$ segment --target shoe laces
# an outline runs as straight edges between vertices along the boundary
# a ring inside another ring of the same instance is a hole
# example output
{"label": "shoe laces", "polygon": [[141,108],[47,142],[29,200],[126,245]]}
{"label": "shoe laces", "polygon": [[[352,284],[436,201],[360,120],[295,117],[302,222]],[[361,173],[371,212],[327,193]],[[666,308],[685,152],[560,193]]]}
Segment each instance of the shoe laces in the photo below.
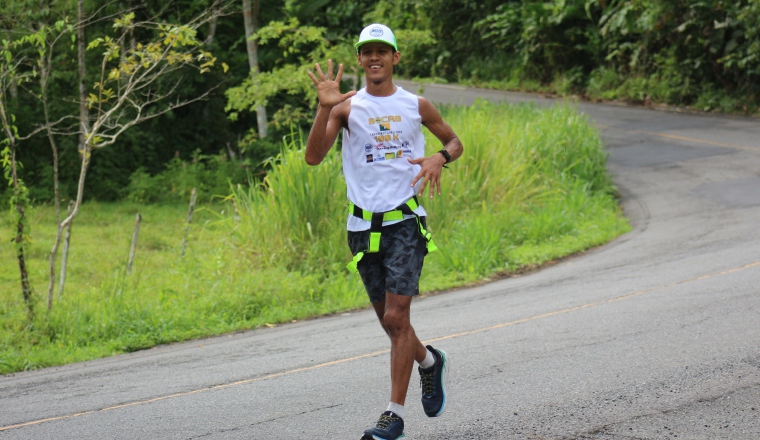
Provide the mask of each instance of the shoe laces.
{"label": "shoe laces", "polygon": [[387,429],[389,425],[399,419],[398,417],[394,415],[382,414],[379,419],[376,426],[379,428],[383,429]]}
{"label": "shoe laces", "polygon": [[420,387],[422,388],[423,394],[427,395],[431,395],[435,393],[434,381],[435,373],[435,369],[433,369],[430,372],[420,371]]}

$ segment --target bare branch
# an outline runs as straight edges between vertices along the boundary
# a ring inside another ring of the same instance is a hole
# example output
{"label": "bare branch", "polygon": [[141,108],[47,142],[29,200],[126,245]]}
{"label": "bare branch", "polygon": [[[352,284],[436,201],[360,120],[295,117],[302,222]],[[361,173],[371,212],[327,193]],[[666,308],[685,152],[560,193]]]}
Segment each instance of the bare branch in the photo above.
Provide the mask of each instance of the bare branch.
{"label": "bare branch", "polygon": [[116,133],[110,134],[99,134],[104,140],[93,147],[100,148],[113,144],[122,133],[133,126],[171,111],[177,108],[185,106],[198,101],[204,100],[219,86],[215,86],[204,93],[194,98],[176,102],[167,106],[167,107],[156,112],[144,115],[141,112],[144,106],[136,106],[141,111],[138,111],[138,115],[133,119],[125,123],[120,125],[119,129]]}
{"label": "bare branch", "polygon": [[[62,117],[56,121],[39,125],[32,131],[22,136],[19,136],[15,139],[20,140],[27,140],[39,133],[47,130],[51,130],[59,124],[68,119],[79,119],[75,116],[71,115],[67,115]],[[58,132],[52,132],[55,133],[60,133]]]}

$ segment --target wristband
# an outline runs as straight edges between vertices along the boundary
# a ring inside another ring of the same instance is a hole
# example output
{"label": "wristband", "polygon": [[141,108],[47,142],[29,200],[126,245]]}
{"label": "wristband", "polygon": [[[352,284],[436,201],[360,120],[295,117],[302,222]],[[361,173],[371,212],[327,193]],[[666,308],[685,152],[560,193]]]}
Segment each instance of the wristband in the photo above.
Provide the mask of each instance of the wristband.
{"label": "wristband", "polygon": [[446,163],[447,165],[451,160],[451,159],[450,155],[447,150],[443,149],[437,152],[440,153],[445,157]]}

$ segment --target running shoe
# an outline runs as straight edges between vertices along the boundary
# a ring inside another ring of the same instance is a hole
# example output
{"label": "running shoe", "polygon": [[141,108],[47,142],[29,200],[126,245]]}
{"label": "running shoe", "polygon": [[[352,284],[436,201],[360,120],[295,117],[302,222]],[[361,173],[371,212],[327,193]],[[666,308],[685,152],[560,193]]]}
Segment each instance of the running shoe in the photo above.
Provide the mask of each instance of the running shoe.
{"label": "running shoe", "polygon": [[434,366],[427,369],[418,368],[420,375],[420,382],[422,390],[422,396],[421,401],[427,417],[439,417],[444,411],[447,403],[446,386],[446,382],[448,378],[449,359],[444,351],[436,349],[428,345],[427,347],[433,354],[436,359]]}
{"label": "running shoe", "polygon": [[404,429],[404,421],[394,413],[390,411],[385,411],[380,417],[375,427],[365,430],[362,440],[397,440],[406,437],[403,433]]}

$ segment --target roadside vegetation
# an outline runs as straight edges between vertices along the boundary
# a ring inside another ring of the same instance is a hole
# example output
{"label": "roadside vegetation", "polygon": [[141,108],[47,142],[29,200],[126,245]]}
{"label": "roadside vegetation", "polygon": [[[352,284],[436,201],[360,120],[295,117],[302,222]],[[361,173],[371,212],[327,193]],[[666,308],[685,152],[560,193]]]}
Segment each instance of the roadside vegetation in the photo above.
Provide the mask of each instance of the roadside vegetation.
{"label": "roadside vegetation", "polygon": [[[284,142],[265,179],[248,185],[236,184],[197,211],[190,226],[186,253],[180,256],[188,206],[177,203],[86,203],[73,228],[67,286],[49,313],[38,295],[32,320],[18,291],[18,274],[13,264],[0,265],[0,373],[28,370],[147,348],[158,344],[281,323],[368,305],[359,277],[348,273],[344,265],[351,259],[345,241],[346,200],[337,147],[319,167],[309,167],[302,158],[303,136],[296,130]],[[443,195],[425,203],[430,215],[429,225],[440,251],[429,255],[420,288],[428,293],[518,272],[607,242],[630,229],[618,206],[598,132],[571,107],[563,106],[544,111],[530,105],[492,105],[482,102],[468,108],[442,108],[443,116],[461,137],[467,153],[444,173]],[[36,292],[48,271],[47,254],[56,233],[54,209],[38,205],[27,214],[35,238],[28,246],[29,274]],[[160,192],[158,188],[181,187],[181,167],[169,167],[154,180],[144,179],[133,188],[135,196]],[[134,265],[128,275],[127,262],[135,217],[138,212],[143,218]],[[12,236],[14,223],[5,216],[0,221],[0,238],[5,241]],[[0,247],[0,262],[14,261],[13,249]],[[438,148],[436,141],[426,132],[430,153]]]}
{"label": "roadside vegetation", "polygon": [[[436,43],[419,47],[427,56],[427,67],[421,64],[407,65],[407,74],[434,81],[455,82],[483,87],[579,96],[587,99],[619,100],[640,104],[666,104],[687,107],[701,111],[715,111],[758,115],[760,102],[760,3],[756,0],[599,0],[503,1],[433,0],[422,2],[409,0],[388,6],[397,27],[427,27]],[[401,3],[413,3],[422,17],[436,17],[421,21],[405,11],[411,7]]]}
{"label": "roadside vegetation", "polygon": [[[19,137],[26,136],[45,123],[40,78],[44,73],[50,123],[69,116],[53,130],[59,164],[58,180],[61,198],[73,198],[77,190],[80,166],[80,81],[84,81],[84,99],[101,80],[104,37],[110,38],[130,54],[155,37],[145,23],[192,24],[201,48],[216,57],[216,67],[200,75],[184,70],[168,73],[160,82],[175,95],[152,108],[162,112],[173,102],[191,100],[210,91],[206,99],[161,114],[120,135],[110,147],[93,149],[84,184],[84,200],[117,201],[125,198],[125,188],[135,179],[160,174],[175,157],[188,163],[194,155],[217,156],[221,153],[242,163],[256,173],[266,172],[265,159],[277,154],[281,137],[288,134],[293,124],[307,130],[315,95],[305,70],[329,57],[346,64],[345,88],[361,86],[351,45],[364,25],[377,20],[396,30],[403,57],[396,73],[402,77],[504,89],[581,96],[590,99],[616,99],[639,103],[664,103],[704,110],[757,114],[760,97],[760,2],[754,0],[576,0],[517,1],[487,0],[170,0],[159,2],[104,2],[77,0],[7,0],[0,5],[0,40],[19,45],[11,49],[15,81],[30,73],[28,82],[10,81],[0,99],[15,119]],[[55,168],[50,142],[44,131],[24,141],[16,150],[20,176],[33,203],[54,203]],[[0,185],[0,203],[12,197],[7,185]],[[21,44],[24,37],[42,35],[35,43]],[[243,20],[243,10],[250,11],[251,29]],[[257,44],[247,47],[248,31]],[[100,38],[100,47],[85,48]],[[193,21],[201,15],[209,20]]]}
{"label": "roadside vegetation", "polygon": [[[25,370],[135,350],[162,343],[268,325],[366,305],[359,279],[345,272],[345,189],[335,151],[320,168],[307,168],[300,151],[314,111],[316,93],[306,71],[328,58],[344,64],[343,91],[363,86],[352,43],[366,23],[382,22],[395,30],[403,56],[394,74],[423,82],[443,82],[649,104],[670,104],[700,110],[758,114],[760,95],[760,2],[756,0],[476,0],[170,0],[161,2],[66,0],[7,0],[0,5],[0,160],[2,168],[0,231],[0,372]],[[530,106],[491,106],[481,102],[473,107],[441,109],[466,144],[465,156],[445,173],[445,195],[426,203],[439,252],[426,261],[422,290],[436,291],[518,272],[611,240],[628,229],[617,205],[598,133],[569,106],[542,111]],[[137,213],[143,218],[132,269],[128,262]],[[188,201],[195,193],[201,206],[188,226]]]}

